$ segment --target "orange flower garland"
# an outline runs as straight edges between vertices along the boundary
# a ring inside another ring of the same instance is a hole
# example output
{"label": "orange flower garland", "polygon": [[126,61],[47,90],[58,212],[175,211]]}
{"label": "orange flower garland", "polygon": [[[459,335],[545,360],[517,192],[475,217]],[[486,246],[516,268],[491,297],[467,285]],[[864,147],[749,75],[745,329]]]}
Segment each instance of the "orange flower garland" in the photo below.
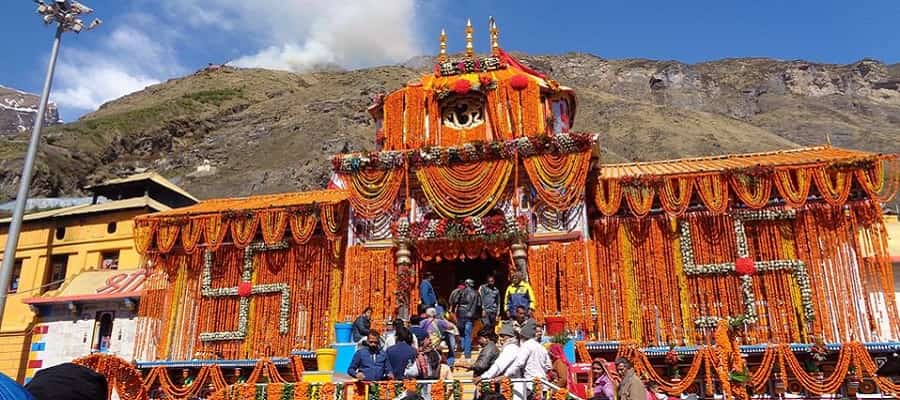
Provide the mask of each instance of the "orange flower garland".
{"label": "orange flower garland", "polygon": [[231,236],[235,246],[242,248],[248,246],[253,240],[257,233],[259,216],[258,213],[249,213],[246,215],[239,215],[235,216],[230,220]]}
{"label": "orange flower garland", "polygon": [[775,170],[775,183],[779,191],[786,203],[791,207],[800,207],[806,202],[811,182],[809,171],[805,168],[780,168]]}
{"label": "orange flower garland", "polygon": [[205,221],[202,217],[189,217],[185,224],[181,229],[181,242],[184,252],[191,254],[197,247],[203,233]]}
{"label": "orange flower garland", "polygon": [[157,247],[162,253],[167,253],[173,249],[179,237],[180,224],[177,220],[167,219],[161,221],[157,230],[156,239]]}
{"label": "orange flower garland", "polygon": [[290,219],[287,211],[282,209],[278,210],[267,210],[260,212],[259,222],[262,233],[263,240],[266,244],[271,245],[281,242],[283,238]]}
{"label": "orange flower garland", "polygon": [[731,188],[738,198],[746,205],[751,208],[756,209],[764,207],[768,202],[771,195],[772,182],[772,178],[767,176],[731,175]]}
{"label": "orange flower garland", "polygon": [[398,168],[387,170],[374,170],[370,169],[357,171],[351,174],[341,174],[340,177],[348,187],[349,200],[356,214],[367,219],[372,219],[387,212],[394,204],[407,172],[405,168]]}
{"label": "orange flower garland", "polygon": [[383,123],[382,130],[384,137],[383,150],[401,150],[403,147],[403,130],[404,122],[403,118],[404,114],[403,110],[404,104],[404,91],[398,91],[388,95],[384,98],[383,117]]}
{"label": "orange flower garland", "polygon": [[548,205],[557,210],[567,210],[583,199],[585,182],[590,164],[591,150],[563,155],[546,154],[523,159],[523,164],[530,179],[539,197]]}
{"label": "orange flower garland", "polygon": [[594,197],[597,208],[606,216],[610,216],[616,214],[619,210],[622,198],[622,188],[620,182],[614,179],[604,179],[598,181],[595,186],[595,195]]}
{"label": "orange flower garland", "polygon": [[718,174],[713,175],[705,175],[697,177],[695,181],[697,186],[700,197],[707,209],[714,214],[719,214],[723,213],[727,210],[729,202],[729,195],[728,184],[724,176]]}
{"label": "orange flower garland", "polygon": [[820,194],[823,199],[828,203],[835,206],[839,206],[844,204],[849,196],[852,183],[852,172],[839,170],[831,171],[825,167],[813,168],[813,176]]}
{"label": "orange flower garland", "polygon": [[693,180],[689,177],[669,177],[663,179],[663,184],[659,193],[659,199],[662,207],[666,213],[673,216],[680,215],[685,211],[690,204],[692,194]]}
{"label": "orange flower garland", "polygon": [[655,189],[648,186],[632,186],[624,188],[626,202],[627,202],[633,214],[638,217],[646,216],[650,212],[655,196]]}
{"label": "orange flower garland", "polygon": [[416,171],[416,176],[429,203],[440,216],[447,218],[460,218],[468,216],[482,216],[494,208],[501,198],[501,192],[506,188],[512,169],[512,162],[503,159],[445,166],[436,166],[430,165]]}

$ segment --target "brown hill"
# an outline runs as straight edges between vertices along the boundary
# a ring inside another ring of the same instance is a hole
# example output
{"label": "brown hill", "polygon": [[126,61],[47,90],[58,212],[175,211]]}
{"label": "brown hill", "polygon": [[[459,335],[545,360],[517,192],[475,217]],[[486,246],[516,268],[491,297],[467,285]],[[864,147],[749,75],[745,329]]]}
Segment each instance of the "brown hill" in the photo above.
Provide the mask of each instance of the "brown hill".
{"label": "brown hill", "polygon": [[[403,65],[352,71],[301,74],[255,69],[223,69],[204,71],[157,85],[110,102],[78,121],[48,129],[32,193],[43,195],[76,194],[84,184],[148,169],[159,171],[202,198],[276,192],[322,187],[330,175],[329,155],[345,150],[372,149],[375,130],[365,110],[374,95],[395,89],[418,76],[431,60],[422,57]],[[837,146],[884,152],[900,152],[900,67],[866,59],[846,66],[763,59],[730,59],[691,65],[670,61],[634,60],[606,60],[582,53],[553,56],[520,56],[528,63],[578,91],[577,130],[599,132],[607,161],[644,160],[777,149],[824,143],[827,136]],[[22,135],[0,146],[0,190],[6,199],[13,195],[25,143]]]}

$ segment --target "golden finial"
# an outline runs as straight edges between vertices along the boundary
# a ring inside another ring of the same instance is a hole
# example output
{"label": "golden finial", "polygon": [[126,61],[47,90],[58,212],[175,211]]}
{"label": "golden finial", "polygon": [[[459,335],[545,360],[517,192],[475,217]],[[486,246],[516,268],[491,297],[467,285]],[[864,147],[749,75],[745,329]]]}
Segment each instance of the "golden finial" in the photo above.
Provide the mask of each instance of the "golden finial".
{"label": "golden finial", "polygon": [[491,16],[489,21],[490,29],[490,42],[492,54],[497,55],[499,54],[499,30],[493,17]]}
{"label": "golden finial", "polygon": [[468,19],[467,24],[465,31],[466,35],[466,55],[470,57],[474,55],[473,42],[473,30],[470,18]]}
{"label": "golden finial", "polygon": [[447,60],[447,37],[444,29],[442,28],[440,36],[440,44],[439,61],[443,62]]}

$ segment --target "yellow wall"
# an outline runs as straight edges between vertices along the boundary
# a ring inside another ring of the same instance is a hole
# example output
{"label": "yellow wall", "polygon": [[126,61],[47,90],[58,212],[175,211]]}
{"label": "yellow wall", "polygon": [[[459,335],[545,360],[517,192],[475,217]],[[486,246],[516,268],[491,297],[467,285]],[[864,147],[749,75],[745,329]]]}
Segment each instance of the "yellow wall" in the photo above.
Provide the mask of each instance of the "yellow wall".
{"label": "yellow wall", "polygon": [[[123,211],[115,211],[78,217],[72,217],[30,222],[26,221],[17,246],[16,258],[22,260],[22,269],[17,293],[8,296],[2,322],[0,326],[0,371],[21,381],[25,371],[31,329],[35,322],[35,314],[21,300],[40,295],[49,271],[49,259],[54,255],[68,255],[66,279],[70,279],[79,273],[99,266],[102,252],[119,250],[119,270],[139,269],[140,256],[133,248],[132,217],[143,214],[143,210]],[[0,228],[0,243],[6,243],[8,225]],[[66,228],[65,236],[60,240],[55,238],[56,228],[62,226]],[[106,226],[111,222],[116,222],[116,232],[109,234]],[[0,258],[4,257],[0,250]]]}

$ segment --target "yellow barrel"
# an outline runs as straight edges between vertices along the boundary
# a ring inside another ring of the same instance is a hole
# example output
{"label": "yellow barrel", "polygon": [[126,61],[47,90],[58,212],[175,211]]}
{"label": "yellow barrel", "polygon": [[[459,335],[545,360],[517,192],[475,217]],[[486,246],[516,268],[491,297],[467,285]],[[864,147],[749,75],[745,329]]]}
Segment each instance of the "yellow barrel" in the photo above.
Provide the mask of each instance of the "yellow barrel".
{"label": "yellow barrel", "polygon": [[337,351],[331,348],[324,348],[316,350],[317,360],[317,367],[319,371],[333,371],[334,369]]}

